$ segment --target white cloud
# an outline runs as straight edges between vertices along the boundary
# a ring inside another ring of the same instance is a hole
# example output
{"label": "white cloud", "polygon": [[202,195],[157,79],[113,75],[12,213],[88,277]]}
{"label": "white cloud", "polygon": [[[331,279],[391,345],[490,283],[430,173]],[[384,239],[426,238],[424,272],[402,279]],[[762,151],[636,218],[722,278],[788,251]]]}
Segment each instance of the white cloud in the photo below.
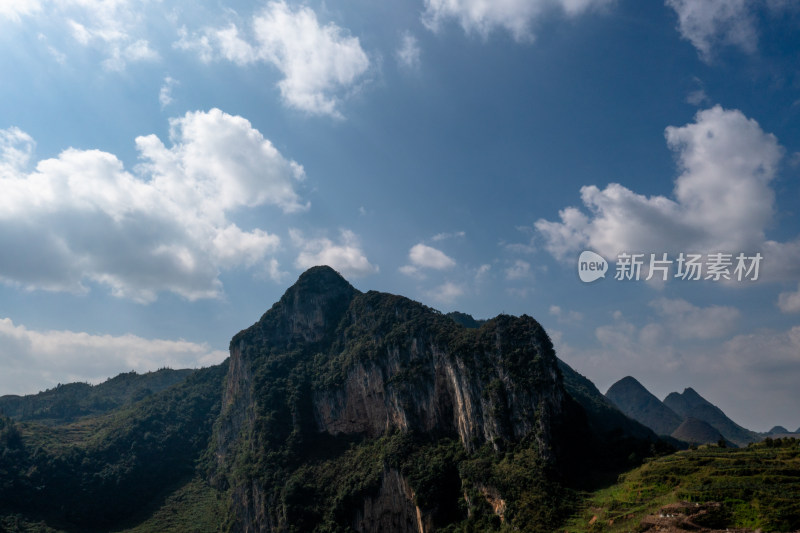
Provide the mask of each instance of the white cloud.
{"label": "white cloud", "polygon": [[800,312],[800,283],[798,286],[798,290],[793,292],[784,292],[779,295],[778,305],[782,312],[787,313],[795,313]]}
{"label": "white cloud", "polygon": [[573,323],[581,321],[583,318],[583,314],[577,311],[570,310],[566,311],[557,305],[551,305],[549,309],[549,313],[557,318],[559,322]]}
{"label": "white cloud", "polygon": [[18,22],[21,20],[21,16],[29,15],[38,11],[41,9],[41,3],[37,0],[10,0],[0,2],[0,17],[4,17],[13,21]]}
{"label": "white cloud", "polygon": [[534,224],[546,242],[546,248],[557,258],[564,259],[584,248],[591,248],[608,258],[614,258],[621,252],[687,252],[710,253],[721,251],[732,253],[761,251],[764,258],[761,270],[774,278],[797,274],[800,262],[791,262],[800,256],[800,242],[780,243],[766,240],[765,231],[774,214],[774,193],[770,186],[783,152],[774,136],[763,132],[757,122],[747,118],[738,110],[726,110],[717,106],[697,113],[695,122],[682,127],[667,127],[666,142],[676,154],[681,173],[674,183],[674,199],[663,196],[646,197],[618,184],[611,184],[602,190],[593,185],[581,188],[581,199],[589,215],[574,206],[561,210],[559,223],[541,219]]}
{"label": "white cloud", "polygon": [[[97,49],[105,58],[102,62],[104,69],[112,71],[123,71],[129,62],[156,61],[161,57],[152,47],[147,37],[148,29],[146,15],[153,11],[152,0],[36,0],[38,1],[6,2],[2,5],[13,4],[11,19],[20,22],[21,18],[13,13],[31,15],[30,24],[57,38],[60,29],[64,29],[78,45]],[[61,63],[67,59],[64,53],[47,46]],[[0,7],[0,16],[5,8]]]}
{"label": "white cloud", "polygon": [[465,237],[465,231],[458,231],[456,232],[445,232],[439,233],[433,236],[432,239],[435,242],[454,238],[461,239]]}
{"label": "white cloud", "polygon": [[301,166],[283,157],[247,120],[214,109],[208,112],[192,112],[170,121],[172,146],[167,147],[154,135],[136,138],[141,161],[132,174],[115,155],[97,150],[67,149],[56,158],[39,161],[31,173],[19,168],[30,154],[32,139],[17,130],[5,130],[0,139],[16,139],[20,148],[11,147],[2,152],[0,183],[0,247],[15,253],[0,256],[0,280],[32,289],[87,291],[86,281],[108,286],[114,295],[144,302],[154,301],[159,291],[171,291],[189,299],[216,297],[220,292],[219,270],[239,266],[255,266],[277,249],[281,239],[261,229],[243,230],[227,219],[235,210],[269,204],[289,213],[307,208],[293,188],[304,173]]}
{"label": "white cloud", "polygon": [[527,278],[530,274],[530,265],[528,262],[521,260],[516,260],[513,265],[507,268],[505,272],[507,280],[517,280]]}
{"label": "white cloud", "polygon": [[[214,49],[208,34],[200,35],[190,35],[185,26],[183,26],[178,29],[179,40],[173,43],[173,48],[189,52],[196,53],[202,62],[207,63],[211,62],[214,58]],[[208,33],[213,33],[209,31]]]}
{"label": "white cloud", "polygon": [[417,39],[411,34],[407,32],[402,35],[401,43],[396,52],[397,61],[402,66],[409,69],[414,69],[419,68],[421,51]]}
{"label": "white cloud", "polygon": [[700,88],[690,92],[686,98],[686,102],[692,105],[696,106],[700,106],[708,102],[709,99],[703,88]]}
{"label": "white cloud", "polygon": [[290,236],[294,244],[301,250],[295,262],[296,267],[304,270],[319,265],[328,265],[346,277],[362,277],[379,272],[379,267],[370,263],[361,247],[358,237],[352,231],[344,229],[340,231],[340,243],[336,243],[326,237],[306,239],[299,230],[294,229],[290,231]]}
{"label": "white cloud", "polygon": [[491,264],[483,264],[478,267],[474,277],[476,283],[484,280],[488,275],[491,269]]}
{"label": "white cloud", "polygon": [[698,307],[682,299],[659,298],[649,304],[661,317],[660,324],[666,327],[672,336],[682,339],[712,339],[722,337],[734,331],[740,318],[738,309],[731,307],[714,305],[703,308]]}
{"label": "white cloud", "polygon": [[242,66],[265,61],[277,68],[285,77],[277,84],[283,99],[288,106],[314,114],[340,116],[338,109],[342,94],[354,89],[369,68],[370,62],[358,39],[334,23],[320,25],[315,12],[309,7],[290,8],[284,1],[272,1],[252,19],[253,43],[248,42],[234,23],[221,28],[204,30],[201,35],[189,37],[185,29],[176,45],[180,49],[197,50],[204,62],[210,60],[215,51],[221,57]]}
{"label": "white cloud", "polygon": [[748,0],[666,0],[666,5],[672,8],[678,16],[678,28],[682,36],[693,44],[703,60],[710,61],[713,48],[720,45],[731,45],[736,46],[749,53],[756,51],[758,39],[755,23]]}
{"label": "white cloud", "polygon": [[464,287],[458,284],[448,281],[426,293],[429,298],[441,303],[450,304],[465,293]]}
{"label": "white cloud", "polygon": [[457,263],[451,258],[438,249],[419,243],[411,248],[409,252],[409,259],[414,267],[421,268],[427,268],[437,270],[446,270],[454,267]]}
{"label": "white cloud", "polygon": [[180,83],[172,77],[168,76],[164,78],[163,84],[161,87],[159,93],[159,102],[162,109],[171,104],[174,100],[172,94],[173,88]]}
{"label": "white cloud", "polygon": [[25,170],[33,154],[35,147],[35,143],[31,136],[16,127],[12,127],[5,130],[0,130],[0,178],[13,176]]}
{"label": "white cloud", "polygon": [[576,16],[590,9],[611,3],[611,0],[508,0],[491,2],[483,0],[425,0],[426,9],[423,15],[423,22],[430,30],[437,31],[443,22],[449,19],[456,19],[466,33],[476,33],[485,38],[495,29],[505,29],[518,41],[528,41],[533,39],[532,25],[545,13],[552,10],[559,10],[570,16]]}
{"label": "white cloud", "polygon": [[0,394],[27,394],[52,386],[59,382],[85,381],[98,383],[121,372],[133,370],[141,373],[163,367],[180,368],[207,366],[223,361],[228,355],[225,351],[211,349],[208,345],[179,340],[147,339],[129,334],[120,336],[100,335],[69,331],[35,331],[14,323],[10,318],[1,318],[0,323],[0,343],[3,347],[3,372],[0,376]]}

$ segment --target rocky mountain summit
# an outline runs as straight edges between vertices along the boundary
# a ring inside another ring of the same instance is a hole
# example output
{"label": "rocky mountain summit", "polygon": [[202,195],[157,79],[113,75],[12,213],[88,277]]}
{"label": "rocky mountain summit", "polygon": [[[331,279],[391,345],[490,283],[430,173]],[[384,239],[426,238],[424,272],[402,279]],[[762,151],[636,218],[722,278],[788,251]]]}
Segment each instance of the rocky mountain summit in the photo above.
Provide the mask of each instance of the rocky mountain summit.
{"label": "rocky mountain summit", "polygon": [[[595,390],[576,391],[575,375],[571,381],[574,394],[588,404],[593,395],[598,405],[588,412],[568,391],[549,337],[534,318],[502,315],[482,323],[460,314],[452,318],[404,297],[372,291],[362,294],[328,266],[309,269],[259,321],[233,338],[221,414],[214,437],[215,480],[232,490],[236,531],[311,530],[346,525],[360,531],[425,531],[482,514],[512,521],[526,517],[520,498],[548,496],[511,486],[500,474],[503,458],[517,456],[528,463],[527,482],[539,489],[554,479],[547,472],[564,473],[590,459],[596,451],[608,452],[606,437],[612,434],[628,443],[616,451],[646,448],[657,439],[651,432],[624,417]],[[430,470],[429,461],[442,463],[442,471]],[[362,453],[369,455],[354,467],[351,461]],[[349,465],[348,479],[342,480],[344,465]],[[326,476],[334,485],[319,484]]]}

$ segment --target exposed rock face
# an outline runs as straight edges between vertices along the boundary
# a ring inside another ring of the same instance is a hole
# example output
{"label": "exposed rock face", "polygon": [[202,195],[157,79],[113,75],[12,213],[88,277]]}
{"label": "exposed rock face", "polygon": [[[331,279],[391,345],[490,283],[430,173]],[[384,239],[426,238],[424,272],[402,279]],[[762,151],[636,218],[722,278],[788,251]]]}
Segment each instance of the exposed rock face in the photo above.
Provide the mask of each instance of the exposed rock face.
{"label": "exposed rock face", "polygon": [[414,503],[414,493],[407,481],[396,469],[386,469],[383,474],[380,491],[376,496],[365,498],[363,511],[357,514],[353,524],[354,529],[360,533],[366,533],[380,531],[403,533],[424,533],[432,529],[430,524],[423,520],[423,515],[420,509]]}
{"label": "exposed rock face", "polygon": [[606,397],[614,403],[623,413],[651,429],[660,435],[669,435],[683,422],[683,417],[676,413],[651,393],[633,377],[628,376],[613,384],[606,393]]}
{"label": "exposed rock face", "polygon": [[[496,450],[523,439],[534,444],[543,462],[554,459],[552,427],[564,410],[565,394],[551,342],[541,326],[530,317],[499,316],[476,329],[466,329],[440,313],[405,298],[376,292],[360,293],[329,267],[316,267],[303,274],[295,285],[254,325],[236,335],[231,342],[231,354],[222,410],[216,432],[217,481],[232,485],[235,528],[241,531],[283,531],[292,520],[291,510],[277,500],[285,496],[264,490],[263,471],[279,472],[283,464],[263,462],[274,450],[286,464],[297,461],[324,436],[374,438],[396,431],[458,437],[467,451],[489,442]],[[385,467],[378,490],[363,498],[363,511],[351,518],[351,526],[360,531],[429,531],[432,520],[415,506],[410,488],[398,472]]]}

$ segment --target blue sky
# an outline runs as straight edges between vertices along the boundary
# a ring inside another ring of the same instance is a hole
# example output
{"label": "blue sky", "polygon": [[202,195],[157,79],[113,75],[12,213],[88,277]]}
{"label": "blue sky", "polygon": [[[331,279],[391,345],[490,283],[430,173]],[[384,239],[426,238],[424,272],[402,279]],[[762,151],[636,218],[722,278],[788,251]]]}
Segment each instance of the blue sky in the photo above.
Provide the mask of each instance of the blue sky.
{"label": "blue sky", "polygon": [[[631,0],[423,0],[416,2],[189,2],[181,0],[19,0],[0,7],[0,393],[33,393],[61,382],[102,380],[121,371],[208,365],[225,359],[229,337],[257,320],[305,268],[327,262],[359,288],[403,294],[443,311],[460,310],[483,319],[503,313],[534,315],[553,337],[559,356],[605,389],[629,373],[660,397],[691,385],[741,424],[756,430],[800,426],[800,80],[800,8],[789,0],[730,0],[643,2]],[[762,256],[758,280],[683,280],[674,278],[676,263],[665,280],[614,280],[619,253],[664,254],[673,261],[682,253]],[[605,279],[583,284],[577,274],[577,257],[582,250],[594,250],[611,262]]]}

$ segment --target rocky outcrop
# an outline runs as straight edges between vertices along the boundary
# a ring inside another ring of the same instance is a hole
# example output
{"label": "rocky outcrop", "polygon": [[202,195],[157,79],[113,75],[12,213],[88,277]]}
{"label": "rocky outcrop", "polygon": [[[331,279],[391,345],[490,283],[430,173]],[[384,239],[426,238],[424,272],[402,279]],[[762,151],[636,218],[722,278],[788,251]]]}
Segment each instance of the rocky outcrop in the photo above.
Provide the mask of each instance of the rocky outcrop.
{"label": "rocky outcrop", "polygon": [[[304,518],[295,516],[292,504],[316,497],[305,495],[301,480],[287,489],[284,484],[313,456],[319,464],[343,454],[334,450],[343,442],[363,442],[399,433],[458,439],[467,453],[487,444],[499,451],[524,441],[544,463],[557,461],[556,433],[568,402],[552,345],[543,328],[531,317],[500,316],[469,329],[439,312],[402,297],[373,291],[362,294],[329,267],[316,267],[306,272],[256,324],[236,335],[231,342],[229,367],[222,412],[215,430],[216,469],[212,477],[231,492],[234,531],[283,531]],[[379,483],[355,484],[354,493],[334,497],[335,516],[320,514],[315,520],[345,521],[359,531],[430,531],[435,515],[417,507],[411,486],[397,470],[385,465]],[[483,487],[488,501],[505,502],[495,487]]]}
{"label": "rocky outcrop", "polygon": [[[549,455],[549,420],[560,413],[563,391],[559,385],[552,349],[545,337],[537,338],[535,331],[544,332],[538,324],[528,317],[518,318],[502,317],[493,322],[489,331],[477,339],[474,351],[465,346],[457,351],[446,343],[439,344],[422,336],[412,338],[402,344],[387,344],[382,357],[359,360],[347,369],[342,384],[317,391],[313,397],[318,429],[331,433],[360,433],[375,437],[392,430],[445,434],[456,433],[468,450],[486,441],[499,446],[504,440],[517,441],[533,433],[538,438],[543,455]],[[541,361],[536,369],[538,386],[527,388],[502,363],[511,352],[520,360]],[[529,328],[527,342],[512,340],[508,327]]]}
{"label": "rocky outcrop", "polygon": [[414,493],[406,479],[396,469],[386,469],[383,474],[380,490],[375,496],[365,498],[363,508],[357,514],[353,522],[353,528],[360,533],[367,533],[380,531],[402,533],[425,533],[432,530],[432,526],[427,519],[423,517],[422,511],[414,503]]}

